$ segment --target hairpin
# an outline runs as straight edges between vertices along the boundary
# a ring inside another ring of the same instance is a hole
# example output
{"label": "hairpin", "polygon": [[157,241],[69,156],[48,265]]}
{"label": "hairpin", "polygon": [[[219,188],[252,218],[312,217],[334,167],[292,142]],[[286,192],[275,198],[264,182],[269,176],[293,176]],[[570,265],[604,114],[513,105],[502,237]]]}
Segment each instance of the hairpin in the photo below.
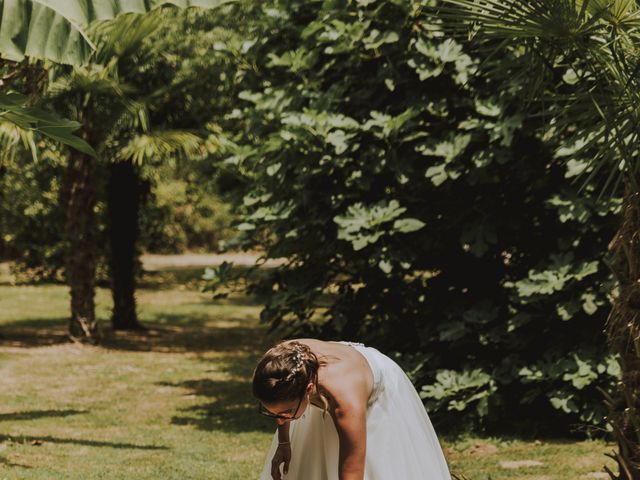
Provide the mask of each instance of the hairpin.
{"label": "hairpin", "polygon": [[294,347],[296,353],[294,356],[295,364],[293,368],[291,369],[291,373],[294,374],[301,370],[301,369],[303,365],[303,352],[301,347]]}

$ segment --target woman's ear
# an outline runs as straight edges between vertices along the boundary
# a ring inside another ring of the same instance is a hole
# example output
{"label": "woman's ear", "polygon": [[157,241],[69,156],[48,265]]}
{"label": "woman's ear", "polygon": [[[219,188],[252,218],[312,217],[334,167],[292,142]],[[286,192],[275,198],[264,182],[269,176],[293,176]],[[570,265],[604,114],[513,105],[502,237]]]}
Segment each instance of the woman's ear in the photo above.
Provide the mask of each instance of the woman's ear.
{"label": "woman's ear", "polygon": [[306,394],[311,394],[315,389],[315,384],[312,382],[311,382],[307,385],[306,390]]}

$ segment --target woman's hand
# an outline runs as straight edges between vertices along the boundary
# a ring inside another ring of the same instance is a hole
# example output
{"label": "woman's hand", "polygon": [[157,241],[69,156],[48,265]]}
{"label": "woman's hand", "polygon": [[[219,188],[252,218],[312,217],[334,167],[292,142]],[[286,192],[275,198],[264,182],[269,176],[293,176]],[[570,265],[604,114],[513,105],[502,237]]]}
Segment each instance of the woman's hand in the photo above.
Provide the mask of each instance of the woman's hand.
{"label": "woman's hand", "polygon": [[271,475],[274,480],[282,480],[282,477],[280,473],[280,465],[284,463],[284,467],[283,470],[284,474],[288,473],[289,464],[291,459],[291,448],[289,442],[284,444],[279,444],[271,463]]}

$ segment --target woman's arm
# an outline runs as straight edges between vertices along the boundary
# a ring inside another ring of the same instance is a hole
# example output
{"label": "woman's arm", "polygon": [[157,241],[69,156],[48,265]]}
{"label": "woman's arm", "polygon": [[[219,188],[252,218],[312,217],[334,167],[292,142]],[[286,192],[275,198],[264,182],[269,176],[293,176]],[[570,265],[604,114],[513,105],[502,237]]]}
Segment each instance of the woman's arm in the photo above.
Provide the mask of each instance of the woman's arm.
{"label": "woman's arm", "polygon": [[278,424],[277,429],[278,433],[278,437],[279,443],[287,443],[290,441],[289,436],[289,431],[290,423],[286,422],[282,424]]}
{"label": "woman's arm", "polygon": [[272,479],[277,480],[281,480],[282,478],[280,471],[280,465],[284,464],[283,469],[284,474],[287,474],[291,457],[291,449],[289,435],[289,421],[282,424],[278,424],[278,442],[279,444],[272,459],[271,466],[271,471]]}
{"label": "woman's arm", "polygon": [[366,452],[366,404],[356,398],[349,402],[337,406],[333,413],[340,444],[339,449],[339,480],[363,480],[364,476]]}
{"label": "woman's arm", "polygon": [[366,449],[366,427],[367,403],[370,392],[371,386],[365,371],[347,364],[343,370],[337,369],[327,376],[329,381],[329,392],[334,401],[332,414],[339,438],[339,480],[364,480]]}

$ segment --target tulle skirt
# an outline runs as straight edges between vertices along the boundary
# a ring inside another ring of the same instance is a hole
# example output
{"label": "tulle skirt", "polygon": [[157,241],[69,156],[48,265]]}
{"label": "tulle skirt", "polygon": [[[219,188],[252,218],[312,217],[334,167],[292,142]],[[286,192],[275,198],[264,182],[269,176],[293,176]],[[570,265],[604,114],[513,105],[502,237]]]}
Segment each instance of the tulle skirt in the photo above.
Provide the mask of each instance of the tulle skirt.
{"label": "tulle skirt", "polygon": [[[367,358],[374,376],[374,387],[369,400],[367,415],[367,435],[365,480],[451,480],[447,465],[433,427],[421,401],[412,384],[400,367],[392,360],[375,349],[358,344],[349,343]],[[339,439],[332,417],[311,405],[300,418],[290,423],[290,438],[292,453],[288,474],[282,477],[286,480],[338,480]],[[278,438],[275,434],[259,480],[271,480],[271,461],[278,445]]]}

